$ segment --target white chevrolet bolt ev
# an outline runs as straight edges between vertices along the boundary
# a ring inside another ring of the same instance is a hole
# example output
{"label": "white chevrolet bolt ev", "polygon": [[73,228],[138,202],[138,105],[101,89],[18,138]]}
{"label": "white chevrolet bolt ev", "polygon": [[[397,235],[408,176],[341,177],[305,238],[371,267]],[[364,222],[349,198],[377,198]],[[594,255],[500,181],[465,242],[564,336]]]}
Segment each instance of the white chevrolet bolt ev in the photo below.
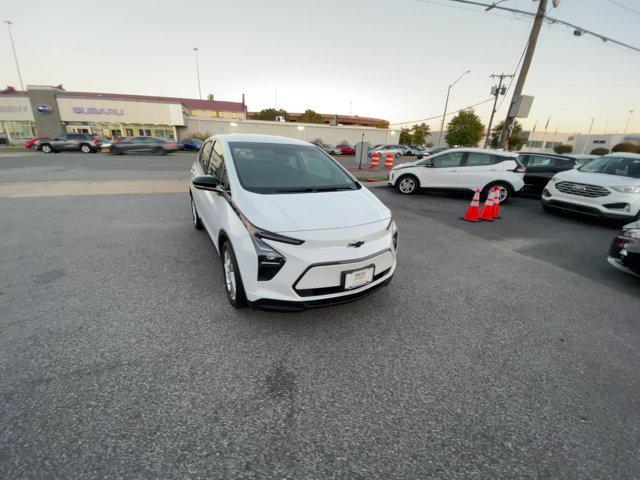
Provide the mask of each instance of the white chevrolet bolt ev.
{"label": "white chevrolet bolt ev", "polygon": [[398,231],[389,209],[330,156],[309,143],[290,138],[262,135],[226,134],[213,136],[205,141],[191,170],[190,194],[193,222],[197,229],[206,229],[221,257],[227,297],[232,306],[239,308],[248,304],[255,308],[282,310],[299,310],[309,307],[337,304],[358,299],[372,293],[390,282],[396,266]]}
{"label": "white chevrolet bolt ev", "polygon": [[577,169],[561,172],[553,176],[544,189],[542,195],[542,205],[545,211],[554,210],[562,210],[623,221],[640,220],[640,154],[618,152],[609,154],[593,160]]}
{"label": "white chevrolet bolt ev", "polygon": [[397,188],[402,194],[411,194],[421,189],[474,191],[478,189],[482,191],[482,197],[486,198],[488,192],[492,187],[496,187],[500,203],[506,202],[512,194],[521,190],[525,184],[523,180],[525,170],[518,160],[518,154],[500,150],[489,150],[473,148],[457,148],[444,151],[416,161],[399,165],[391,170],[388,180],[389,185]]}

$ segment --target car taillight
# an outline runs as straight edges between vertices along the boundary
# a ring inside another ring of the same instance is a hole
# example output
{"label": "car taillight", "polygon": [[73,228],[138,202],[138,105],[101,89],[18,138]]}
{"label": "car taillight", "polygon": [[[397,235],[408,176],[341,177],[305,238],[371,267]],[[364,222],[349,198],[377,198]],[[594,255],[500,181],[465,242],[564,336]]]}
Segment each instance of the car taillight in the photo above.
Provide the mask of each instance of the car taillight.
{"label": "car taillight", "polygon": [[175,147],[177,145],[176,142],[166,142],[166,146],[173,147]]}
{"label": "car taillight", "polygon": [[616,236],[614,240],[614,242],[617,247],[621,247],[623,248],[627,246],[632,240],[629,238],[622,236]]}

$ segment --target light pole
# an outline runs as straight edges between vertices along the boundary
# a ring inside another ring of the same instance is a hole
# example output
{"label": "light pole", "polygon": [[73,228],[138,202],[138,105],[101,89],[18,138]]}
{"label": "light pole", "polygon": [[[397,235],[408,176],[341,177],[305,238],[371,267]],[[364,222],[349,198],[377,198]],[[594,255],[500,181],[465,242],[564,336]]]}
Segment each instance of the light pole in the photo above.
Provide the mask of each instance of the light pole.
{"label": "light pole", "polygon": [[198,51],[199,51],[198,47],[194,47],[193,49],[195,57],[196,68],[197,78],[198,85],[199,99],[202,99],[201,90],[200,76],[199,72],[198,55]]}
{"label": "light pole", "polygon": [[297,127],[298,131],[302,132],[302,137],[303,141],[306,140],[305,133],[305,127],[303,126],[299,126]]}
{"label": "light pole", "polygon": [[350,106],[350,117],[353,116],[353,101],[351,101],[349,102]]}
{"label": "light pole", "polygon": [[468,70],[464,73],[456,80],[451,84],[448,87],[445,103],[444,110],[442,118],[441,127],[438,138],[437,145],[439,148],[441,140],[444,127],[445,120],[451,88],[463,78],[467,74],[471,72]]}
{"label": "light pole", "polygon": [[20,86],[21,90],[24,90],[24,88],[20,70],[17,56],[11,30],[11,26],[14,23],[8,20],[3,21],[8,25],[8,29],[11,43],[15,61],[18,75],[19,77]]}
{"label": "light pole", "polygon": [[586,150],[587,146],[590,136],[595,119],[595,117],[590,117],[591,119],[590,127],[589,128],[585,142],[585,143],[582,150],[582,154],[584,154]]}
{"label": "light pole", "polygon": [[627,133],[628,126],[632,115],[634,112],[635,111],[631,110],[630,109],[628,118],[623,132],[623,135]]}

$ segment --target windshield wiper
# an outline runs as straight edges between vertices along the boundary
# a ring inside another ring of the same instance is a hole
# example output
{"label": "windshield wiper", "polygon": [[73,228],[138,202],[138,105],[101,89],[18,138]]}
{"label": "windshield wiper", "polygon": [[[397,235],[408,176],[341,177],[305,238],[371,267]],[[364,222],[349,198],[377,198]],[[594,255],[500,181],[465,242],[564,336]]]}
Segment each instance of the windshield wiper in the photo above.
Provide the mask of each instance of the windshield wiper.
{"label": "windshield wiper", "polygon": [[339,187],[300,187],[282,188],[274,190],[277,193],[307,193],[326,192],[344,190],[353,190],[353,187],[345,186],[341,186]]}

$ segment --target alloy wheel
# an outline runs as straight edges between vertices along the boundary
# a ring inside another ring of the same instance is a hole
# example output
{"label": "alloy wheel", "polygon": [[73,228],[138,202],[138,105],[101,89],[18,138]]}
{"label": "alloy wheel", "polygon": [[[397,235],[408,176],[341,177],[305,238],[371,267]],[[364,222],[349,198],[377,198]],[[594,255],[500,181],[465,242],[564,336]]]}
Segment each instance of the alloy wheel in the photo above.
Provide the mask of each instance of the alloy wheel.
{"label": "alloy wheel", "polygon": [[502,203],[507,199],[508,195],[508,191],[505,186],[499,185],[495,187],[498,198],[499,203]]}
{"label": "alloy wheel", "polygon": [[51,147],[47,145],[44,145],[41,149],[42,152],[47,153],[51,153]]}
{"label": "alloy wheel", "polygon": [[416,184],[415,186],[415,181],[411,178],[405,178],[400,181],[399,188],[401,192],[406,194],[411,193],[415,190]]}
{"label": "alloy wheel", "polygon": [[90,153],[90,149],[91,150],[89,146],[88,145],[84,145],[81,147],[81,151],[84,153]]}
{"label": "alloy wheel", "polygon": [[193,198],[191,198],[191,202],[192,218],[195,226],[197,227],[198,221],[198,217],[196,207]]}
{"label": "alloy wheel", "polygon": [[224,252],[224,260],[223,264],[225,280],[226,287],[230,297],[234,301],[236,297],[236,284],[234,268],[233,263],[230,252],[227,248]]}

